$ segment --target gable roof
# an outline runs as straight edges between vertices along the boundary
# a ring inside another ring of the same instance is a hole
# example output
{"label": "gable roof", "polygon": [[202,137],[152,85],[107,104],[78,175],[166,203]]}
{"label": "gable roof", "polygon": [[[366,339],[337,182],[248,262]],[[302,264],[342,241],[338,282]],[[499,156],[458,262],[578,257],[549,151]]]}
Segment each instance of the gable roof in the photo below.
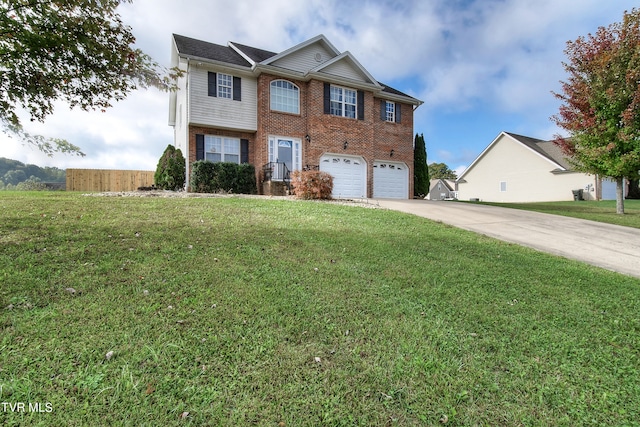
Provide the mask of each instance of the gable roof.
{"label": "gable roof", "polygon": [[355,68],[356,72],[360,73],[364,79],[375,86],[381,87],[380,85],[371,75],[356,59],[350,52],[347,51],[337,56],[336,56],[330,60],[321,64],[309,72],[320,72],[327,71],[333,66],[340,63],[346,63],[354,68]]}
{"label": "gable roof", "polygon": [[552,141],[546,141],[507,132],[503,132],[506,134],[517,140],[529,148],[559,165],[564,169],[570,169],[571,166],[566,157],[559,147]]}
{"label": "gable roof", "polygon": [[234,42],[230,42],[231,45],[239,50],[243,53],[254,63],[260,63],[278,55],[277,53],[272,52],[261,49],[256,48],[238,43]]}
{"label": "gable roof", "polygon": [[173,36],[176,48],[180,55],[214,61],[236,65],[250,67],[251,65],[246,59],[232,48],[228,46],[223,46],[175,34]]}
{"label": "gable roof", "polygon": [[[327,71],[340,64],[345,64],[353,69],[354,74],[362,77],[360,84],[369,89],[382,94],[394,100],[401,100],[419,106],[424,102],[377,81],[356,59],[350,52],[340,53],[322,34],[299,44],[280,53],[276,53],[230,41],[228,46],[224,46],[191,38],[177,34],[173,34],[176,53],[181,56],[195,58],[216,63],[223,63],[248,68],[257,72],[256,68],[270,69],[275,63],[308,47],[317,44],[330,53],[332,57],[328,60],[302,74],[302,77],[310,78],[314,76],[331,77],[340,77]],[[280,71],[287,71],[283,67]]]}
{"label": "gable roof", "polygon": [[430,182],[430,188],[433,188],[436,184],[441,183],[445,186],[447,190],[452,191],[454,191],[454,185],[452,185],[452,181],[440,178],[435,178],[437,179],[431,179]]}
{"label": "gable roof", "polygon": [[324,35],[321,34],[315,37],[290,48],[263,62],[264,65],[268,65],[285,57],[290,55],[295,52],[299,51],[307,47],[317,43],[321,45],[327,50],[332,53],[334,57],[340,55],[340,53],[328,40]]}
{"label": "gable roof", "polygon": [[458,178],[458,181],[462,181],[464,177],[479,161],[503,136],[507,136],[514,141],[521,144],[539,156],[557,167],[550,172],[562,172],[571,171],[571,166],[566,157],[558,147],[551,141],[546,141],[503,131],[494,139]]}

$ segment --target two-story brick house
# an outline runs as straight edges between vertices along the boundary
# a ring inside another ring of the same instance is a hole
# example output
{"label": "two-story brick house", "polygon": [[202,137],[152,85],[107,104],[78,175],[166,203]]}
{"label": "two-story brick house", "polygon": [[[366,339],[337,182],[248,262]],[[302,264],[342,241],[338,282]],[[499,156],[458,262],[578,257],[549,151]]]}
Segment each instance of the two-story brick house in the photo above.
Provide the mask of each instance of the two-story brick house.
{"label": "two-story brick house", "polygon": [[274,192],[273,181],[286,180],[288,171],[315,168],[328,172],[334,177],[333,197],[409,198],[413,193],[413,111],[423,102],[376,81],[362,65],[348,52],[340,53],[322,34],[279,54],[231,42],[223,46],[174,34],[172,50],[172,65],[185,71],[178,83],[178,91],[171,93],[169,123],[174,129],[175,146],[186,154],[188,178],[191,162],[202,159],[214,161],[248,162],[256,167],[259,193]]}

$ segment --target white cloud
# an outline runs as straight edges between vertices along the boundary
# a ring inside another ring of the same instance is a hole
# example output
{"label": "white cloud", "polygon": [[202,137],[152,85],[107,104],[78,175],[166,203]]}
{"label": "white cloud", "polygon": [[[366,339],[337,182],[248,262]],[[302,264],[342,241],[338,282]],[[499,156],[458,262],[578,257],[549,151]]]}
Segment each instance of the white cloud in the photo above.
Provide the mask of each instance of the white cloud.
{"label": "white cloud", "polygon": [[[169,65],[171,34],[176,33],[220,44],[233,41],[277,52],[322,33],[341,51],[349,50],[375,78],[426,101],[415,114],[415,131],[426,135],[430,160],[460,164],[471,161],[501,130],[512,130],[535,137],[548,138],[556,132],[548,119],[557,109],[557,102],[550,92],[558,89],[558,81],[564,78],[561,64],[565,42],[621,19],[623,10],[637,6],[635,1],[558,0],[367,0],[359,1],[327,0],[276,0],[259,2],[248,0],[223,1],[219,0],[136,0],[131,4],[124,3],[119,9],[124,21],[132,26],[139,47],[165,66]],[[67,139],[87,152],[87,158],[60,156],[51,159],[0,135],[0,156],[61,167],[101,167],[154,169],[158,158],[174,135],[167,123],[169,95],[152,90],[137,92],[105,113],[69,111],[63,103],[44,125],[24,122],[30,131]],[[468,121],[467,117],[477,113],[483,120]],[[443,151],[441,158],[431,158],[431,152]],[[460,130],[476,126],[478,131]]]}

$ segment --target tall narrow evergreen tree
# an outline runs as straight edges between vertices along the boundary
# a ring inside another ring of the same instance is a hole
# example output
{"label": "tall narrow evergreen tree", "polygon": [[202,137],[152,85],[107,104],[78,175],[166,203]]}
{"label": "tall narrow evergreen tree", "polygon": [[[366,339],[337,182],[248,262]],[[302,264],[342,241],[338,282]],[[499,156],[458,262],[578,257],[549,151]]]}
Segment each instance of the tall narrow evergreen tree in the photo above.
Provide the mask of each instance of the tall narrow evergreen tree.
{"label": "tall narrow evergreen tree", "polygon": [[169,144],[165,150],[158,163],[154,177],[155,185],[160,189],[176,191],[183,189],[186,178],[186,161],[180,149],[176,149],[173,145]]}
{"label": "tall narrow evergreen tree", "polygon": [[414,145],[414,197],[425,198],[429,191],[429,174],[427,160],[426,146],[423,134],[417,135],[416,133]]}

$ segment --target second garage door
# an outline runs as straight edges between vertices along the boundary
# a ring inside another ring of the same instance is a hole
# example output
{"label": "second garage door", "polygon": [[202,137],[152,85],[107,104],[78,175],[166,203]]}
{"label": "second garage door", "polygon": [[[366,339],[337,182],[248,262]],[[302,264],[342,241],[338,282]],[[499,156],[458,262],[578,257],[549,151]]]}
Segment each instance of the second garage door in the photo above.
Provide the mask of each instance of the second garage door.
{"label": "second garage door", "polygon": [[391,162],[375,161],[373,175],[374,184],[373,195],[374,198],[393,198],[408,199],[409,169],[404,163],[395,162]]}
{"label": "second garage door", "polygon": [[366,197],[366,163],[362,157],[328,154],[321,156],[320,163],[320,170],[328,173],[333,176],[333,190],[332,197],[337,198],[362,198]]}

